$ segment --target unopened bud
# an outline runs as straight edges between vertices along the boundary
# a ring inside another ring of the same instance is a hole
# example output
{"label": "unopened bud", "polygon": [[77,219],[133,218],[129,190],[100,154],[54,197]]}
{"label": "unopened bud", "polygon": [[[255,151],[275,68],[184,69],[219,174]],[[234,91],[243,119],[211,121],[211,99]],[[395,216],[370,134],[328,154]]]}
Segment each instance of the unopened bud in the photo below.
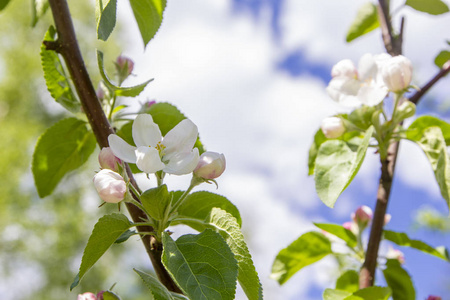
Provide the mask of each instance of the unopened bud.
{"label": "unopened bud", "polygon": [[402,264],[406,263],[405,262],[404,254],[400,250],[390,247],[386,255],[386,258],[391,259],[396,259]]}
{"label": "unopened bud", "polygon": [[126,190],[126,184],[124,180],[121,175],[111,170],[107,169],[103,169],[94,176],[93,181],[96,189],[101,199],[106,202],[111,203],[117,203],[123,200],[125,196]]}
{"label": "unopened bud", "polygon": [[127,78],[132,72],[134,68],[134,63],[130,58],[120,55],[116,60],[116,68],[118,73],[119,79],[121,82]]}
{"label": "unopened bud", "polygon": [[220,176],[225,170],[226,164],[225,156],[216,152],[206,151],[200,157],[197,166],[194,170],[194,174],[197,176],[207,180],[211,180],[216,178]]}
{"label": "unopened bud", "polygon": [[427,300],[442,300],[442,298],[438,296],[437,296],[432,295],[428,296]]}
{"label": "unopened bud", "polygon": [[399,92],[405,90],[410,84],[412,77],[412,64],[410,60],[402,55],[398,55],[386,60],[383,64],[381,71],[382,76],[385,84],[391,92]]}
{"label": "unopened bud", "polygon": [[118,167],[122,162],[120,159],[115,156],[110,148],[111,147],[105,147],[101,149],[101,150],[98,157],[99,163],[102,169],[109,169],[114,171],[118,171]]}
{"label": "unopened bud", "polygon": [[328,117],[323,120],[321,125],[321,129],[326,138],[332,139],[340,137],[346,130],[344,125],[342,121],[339,117]]}
{"label": "unopened bud", "polygon": [[95,294],[88,292],[81,294],[78,295],[77,300],[97,300],[97,298]]}
{"label": "unopened bud", "polygon": [[384,221],[384,226],[386,226],[390,221],[392,217],[390,214],[385,214]]}
{"label": "unopened bud", "polygon": [[349,221],[342,224],[344,225],[342,225],[345,229],[349,230],[354,234],[356,235],[358,232],[358,227],[356,223],[354,222]]}
{"label": "unopened bud", "polygon": [[365,228],[369,223],[372,219],[373,214],[371,209],[367,206],[363,205],[356,210],[355,213],[352,213],[352,218],[361,230]]}

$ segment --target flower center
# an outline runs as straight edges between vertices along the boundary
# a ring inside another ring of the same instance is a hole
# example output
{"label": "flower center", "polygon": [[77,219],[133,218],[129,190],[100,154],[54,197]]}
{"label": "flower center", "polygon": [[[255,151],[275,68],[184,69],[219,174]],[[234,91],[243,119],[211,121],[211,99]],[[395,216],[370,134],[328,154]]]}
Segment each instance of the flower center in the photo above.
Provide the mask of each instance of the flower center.
{"label": "flower center", "polygon": [[161,141],[159,142],[158,142],[155,148],[158,150],[160,158],[162,158],[165,154],[165,150],[166,146],[163,145]]}

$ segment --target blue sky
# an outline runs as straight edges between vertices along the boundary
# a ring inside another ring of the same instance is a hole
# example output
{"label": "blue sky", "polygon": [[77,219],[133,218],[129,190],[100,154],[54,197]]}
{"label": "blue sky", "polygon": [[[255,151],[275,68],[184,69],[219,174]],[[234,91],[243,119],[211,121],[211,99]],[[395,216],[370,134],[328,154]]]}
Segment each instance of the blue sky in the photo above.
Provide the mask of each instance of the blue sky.
{"label": "blue sky", "polygon": [[[353,1],[244,0],[188,1],[169,1],[161,30],[143,54],[140,39],[134,24],[130,24],[129,33],[125,38],[128,48],[123,52],[137,61],[134,82],[149,78],[155,78],[141,100],[154,99],[173,103],[198,125],[201,137],[209,150],[223,152],[227,158],[227,171],[219,180],[219,193],[225,195],[238,206],[243,217],[243,229],[264,287],[266,299],[319,299],[324,288],[334,286],[328,275],[336,267],[332,259],[327,259],[300,272],[281,288],[267,276],[276,253],[305,232],[313,229],[312,222],[342,223],[348,220],[350,213],[362,204],[374,207],[379,171],[377,156],[369,152],[359,174],[332,210],[323,205],[315,193],[313,178],[306,176],[307,153],[314,134],[323,118],[346,110],[330,100],[325,91],[332,65],[344,58],[349,58],[356,62],[366,52],[379,53],[383,51],[378,30],[350,44],[344,42],[345,33],[360,4]],[[432,171],[419,148],[405,142],[401,149],[389,211],[393,217],[388,229],[410,232],[414,213],[425,204],[447,214],[449,210],[440,196]],[[407,30],[405,34],[405,54],[412,60],[416,70],[414,83],[421,85],[438,70],[432,63],[435,55],[445,46],[446,34],[444,28],[450,28],[449,16],[431,18],[407,8],[401,12],[407,15]],[[444,290],[445,280],[450,274],[450,266],[439,259],[402,248],[406,257],[405,267],[413,276],[417,291],[417,299],[424,299],[430,294],[446,295],[450,293]],[[448,79],[444,79],[418,107],[419,114],[429,113],[448,99],[449,90]],[[412,237],[425,240],[434,246],[443,245],[450,246],[450,237],[422,230],[411,233]],[[172,177],[169,188],[185,188],[187,184],[185,179]],[[125,16],[130,13],[125,6],[119,10]]]}

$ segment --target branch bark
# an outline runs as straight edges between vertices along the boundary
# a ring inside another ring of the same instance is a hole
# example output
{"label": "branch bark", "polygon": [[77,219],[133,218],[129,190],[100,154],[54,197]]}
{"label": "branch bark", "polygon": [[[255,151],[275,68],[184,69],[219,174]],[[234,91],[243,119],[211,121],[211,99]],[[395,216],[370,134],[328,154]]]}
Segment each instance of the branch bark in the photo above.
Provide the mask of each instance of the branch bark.
{"label": "branch bark", "polygon": [[[58,34],[57,45],[53,43],[49,46],[50,50],[54,50],[61,54],[66,64],[72,79],[83,109],[88,119],[98,143],[101,148],[109,146],[108,141],[108,136],[114,132],[105,115],[96,94],[95,90],[84,63],[76,37],[68,5],[66,0],[49,0],[50,7],[52,12],[55,25]],[[141,238],[159,279],[169,290],[180,293],[181,291],[168,274],[161,262],[162,249],[162,245],[151,236],[145,235]],[[134,222],[140,222],[145,218],[145,214],[137,207],[127,202],[126,206]],[[128,165],[126,163],[126,169],[131,182],[138,190],[138,188],[132,173]],[[146,226],[137,226],[138,232],[149,232],[154,230],[150,227]]]}

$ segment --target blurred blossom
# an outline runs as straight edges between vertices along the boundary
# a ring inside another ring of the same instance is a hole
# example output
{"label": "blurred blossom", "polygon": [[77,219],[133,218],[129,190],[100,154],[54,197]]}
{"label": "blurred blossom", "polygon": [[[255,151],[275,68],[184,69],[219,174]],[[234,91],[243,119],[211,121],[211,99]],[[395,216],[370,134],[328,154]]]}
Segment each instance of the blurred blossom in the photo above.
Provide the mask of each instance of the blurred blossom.
{"label": "blurred blossom", "polygon": [[225,170],[226,164],[225,156],[216,152],[206,151],[200,157],[197,166],[194,170],[195,175],[204,179],[209,180],[214,179],[220,176]]}
{"label": "blurred blossom", "polygon": [[442,300],[442,298],[438,296],[431,295],[426,299],[429,300]]}
{"label": "blurred blossom", "polygon": [[150,108],[152,107],[150,106],[152,106],[157,102],[154,100],[150,100],[152,101],[147,101],[143,104],[142,105],[140,110],[139,113],[148,113]]}
{"label": "blurred blossom", "polygon": [[404,56],[399,55],[386,60],[383,66],[381,71],[383,80],[388,89],[393,92],[399,92],[405,90],[410,84],[412,76],[412,64],[410,60]]}
{"label": "blurred blossom", "polygon": [[79,294],[77,298],[77,300],[98,300],[95,294],[88,292],[87,292],[83,294]]}
{"label": "blurred blossom", "polygon": [[163,139],[160,129],[153,120],[151,115],[147,114],[139,114],[134,121],[132,127],[132,133],[133,139],[137,147],[131,146],[121,138],[114,134],[109,135],[108,139],[110,147],[114,155],[126,162],[131,163],[135,163],[140,170],[147,174],[157,172],[161,170],[169,174],[180,175],[189,174],[196,168],[199,158],[199,151],[194,146],[198,136],[198,130],[196,125],[188,119],[184,119],[166,134]]}
{"label": "blurred blossom", "polygon": [[343,223],[342,227],[343,226],[345,229],[349,230],[356,235],[358,234],[358,227],[356,223],[351,221],[350,221]]}
{"label": "blurred blossom", "polygon": [[371,209],[367,206],[363,205],[364,206],[359,207],[351,216],[355,223],[357,223],[359,227],[361,230],[365,228],[369,223],[372,219],[373,214]]}
{"label": "blurred blossom", "polygon": [[95,187],[101,199],[106,202],[111,203],[117,203],[123,200],[125,196],[126,190],[126,184],[124,180],[121,175],[111,170],[107,169],[103,169],[95,175],[93,179]]}
{"label": "blurred blossom", "polygon": [[114,171],[118,171],[118,165],[122,163],[122,161],[114,155],[110,147],[105,147],[101,149],[101,150],[98,157],[99,163],[102,169],[109,169]]}
{"label": "blurred blossom", "polygon": [[400,250],[390,247],[386,255],[386,258],[391,259],[396,259],[402,264],[406,263],[405,262],[404,254]]}
{"label": "blurred blossom", "polygon": [[321,129],[325,136],[327,138],[331,139],[340,137],[345,131],[346,130],[344,125],[342,121],[339,117],[328,117],[323,120],[321,125]]}
{"label": "blurred blossom", "polygon": [[377,55],[367,54],[363,55],[359,61],[357,70],[350,60],[346,59],[339,62],[334,66],[331,73],[332,78],[326,90],[330,97],[337,102],[345,106],[353,107],[357,107],[363,104],[369,106],[373,106],[382,102],[388,93],[388,90],[383,81],[380,70],[384,62],[392,56],[384,53]]}
{"label": "blurred blossom", "polygon": [[125,56],[121,55],[118,58],[117,56],[116,63],[117,71],[127,76],[129,76],[132,72],[134,68],[134,62],[129,58]]}
{"label": "blurred blossom", "polygon": [[386,226],[390,221],[392,217],[390,214],[385,214],[384,221],[384,226]]}

